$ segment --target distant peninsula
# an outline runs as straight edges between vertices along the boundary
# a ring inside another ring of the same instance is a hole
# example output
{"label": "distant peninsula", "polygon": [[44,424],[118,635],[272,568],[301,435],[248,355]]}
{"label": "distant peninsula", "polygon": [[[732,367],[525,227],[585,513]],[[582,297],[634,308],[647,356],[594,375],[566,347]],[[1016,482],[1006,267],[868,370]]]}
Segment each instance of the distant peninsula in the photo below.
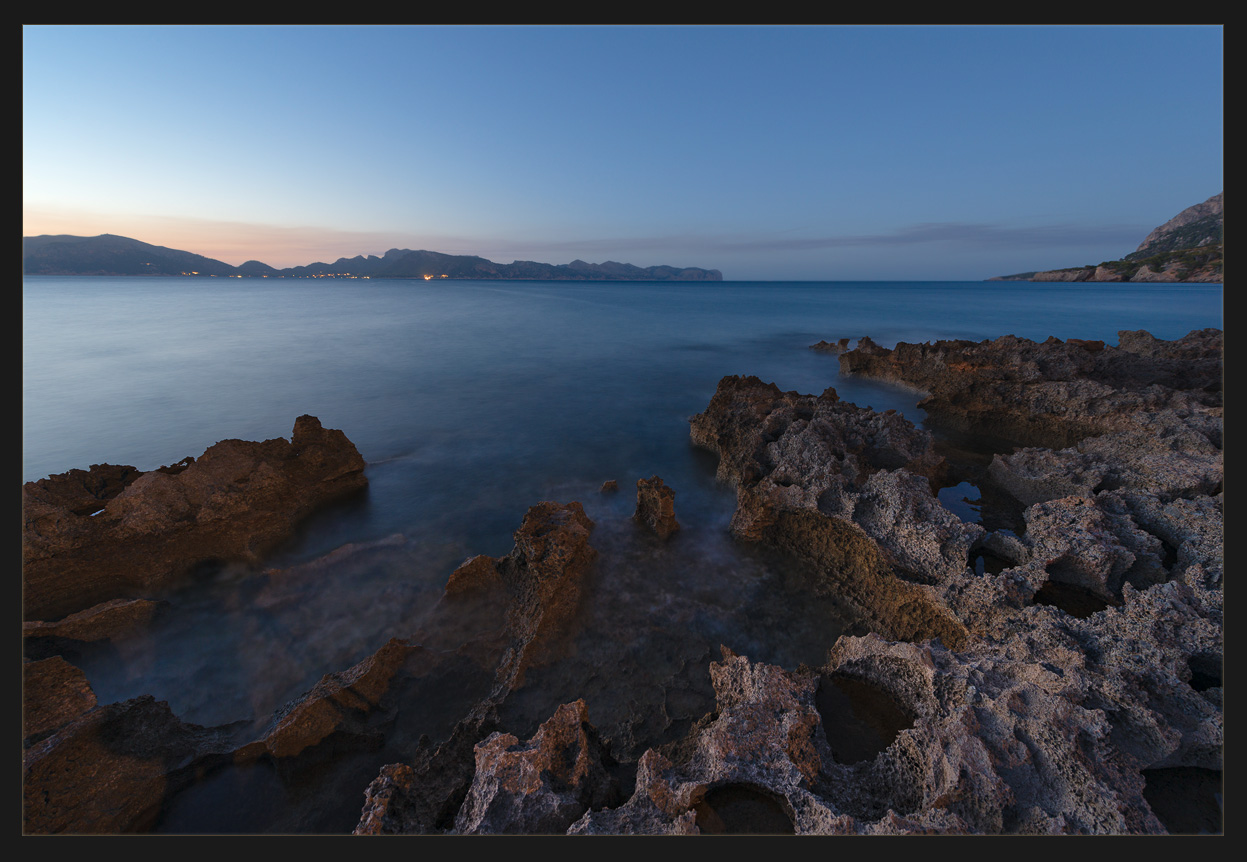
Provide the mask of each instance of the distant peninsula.
{"label": "distant peninsula", "polygon": [[669,281],[723,281],[720,270],[663,266],[642,267],[613,261],[597,264],[578,260],[558,265],[520,260],[507,264],[495,263],[479,256],[446,254],[425,250],[391,249],[381,256],[369,255],[279,269],[255,260],[236,266],[186,251],[157,246],[126,237],[104,234],[93,237],[46,235],[23,238],[24,273],[28,275],[72,275],[313,278],[325,277],[512,280]]}
{"label": "distant peninsula", "polygon": [[1224,233],[1223,192],[1203,202],[1189,207],[1148,234],[1135,251],[1120,259],[1092,265],[995,277],[989,281],[1084,282],[1223,282],[1223,237]]}

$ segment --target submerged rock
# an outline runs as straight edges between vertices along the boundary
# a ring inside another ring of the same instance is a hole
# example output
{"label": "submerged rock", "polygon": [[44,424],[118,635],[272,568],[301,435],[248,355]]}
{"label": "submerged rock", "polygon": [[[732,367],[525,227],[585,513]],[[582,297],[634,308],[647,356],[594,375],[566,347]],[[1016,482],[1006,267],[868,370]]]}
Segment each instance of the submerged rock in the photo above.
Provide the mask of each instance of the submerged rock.
{"label": "submerged rock", "polygon": [[279,710],[269,730],[259,742],[246,746],[237,753],[236,760],[245,761],[265,754],[278,758],[294,757],[335,734],[365,737],[371,734],[366,721],[388,690],[394,676],[417,648],[399,639],[392,639],[375,653],[346,671],[326,674],[312,690]]}
{"label": "submerged rock", "polygon": [[167,796],[188,785],[199,771],[228,761],[231,749],[230,728],[206,728],[178,721],[167,704],[146,696],[119,703],[93,707],[26,750],[23,757],[23,828],[26,833],[127,833],[148,831],[158,816]]}
{"label": "submerged rock", "polygon": [[259,442],[224,440],[210,447],[197,459],[186,459],[182,464],[142,473],[131,467],[99,465],[23,485],[23,607],[26,620],[50,620],[117,598],[139,598],[204,562],[239,561],[254,562],[291,535],[298,522],[322,505],[365,487],[364,460],[342,432],[323,428],[315,417],[304,415],[296,420],[291,440],[276,439]]}
{"label": "submerged rock", "polygon": [[27,639],[34,638],[55,638],[84,643],[122,638],[145,627],[164,606],[161,602],[139,599],[114,599],[76,613],[54,622],[32,621],[23,624],[23,637]]}
{"label": "submerged rock", "polygon": [[[418,640],[471,656],[477,662],[494,664],[492,687],[455,726],[448,739],[437,745],[425,738],[409,763],[386,765],[365,791],[365,803],[355,834],[437,834],[457,829],[480,832],[522,831],[520,821],[550,829],[550,816],[520,802],[495,799],[495,790],[476,785],[473,798],[478,813],[457,824],[460,808],[473,785],[480,745],[498,733],[497,707],[524,682],[525,670],[556,659],[573,634],[583,583],[598,555],[588,541],[594,525],[578,502],[563,504],[544,502],[530,508],[516,534],[513,552],[501,558],[474,556],[455,570],[449,578],[445,595]],[[531,778],[531,766],[520,765],[528,755],[509,755],[516,737],[487,744],[489,769],[518,770]],[[539,734],[535,757],[549,757],[552,740],[564,738],[582,717],[583,704]],[[583,773],[577,766],[568,773],[560,772],[545,801],[553,811],[563,811],[566,782]],[[478,627],[467,634],[454,623],[462,617],[477,621]],[[443,641],[444,626],[455,633]]]}

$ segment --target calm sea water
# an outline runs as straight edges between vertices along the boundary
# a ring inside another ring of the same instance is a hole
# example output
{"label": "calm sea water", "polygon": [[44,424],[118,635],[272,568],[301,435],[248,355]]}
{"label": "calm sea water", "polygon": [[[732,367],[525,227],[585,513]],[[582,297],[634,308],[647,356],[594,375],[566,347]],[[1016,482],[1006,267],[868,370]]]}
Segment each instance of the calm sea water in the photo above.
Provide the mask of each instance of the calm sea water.
{"label": "calm sea water", "polygon": [[[837,358],[807,349],[810,343],[868,336],[880,343],[1014,336],[1116,340],[1121,329],[1145,329],[1166,340],[1222,323],[1221,285],[1120,285],[916,282],[703,284],[27,277],[23,286],[23,482],[101,462],[151,469],[199,453],[219,439],[289,437],[296,416],[307,413],[346,433],[367,460],[370,489],[363,499],[320,515],[268,564],[283,568],[311,560],[345,543],[382,542],[379,559],[283,579],[233,567],[169,595],[168,617],[138,641],[79,657],[102,703],[153,693],[185,720],[207,725],[246,720],[254,733],[282,703],[417,627],[455,566],[471,554],[506,554],[527,507],[541,500],[580,501],[596,524],[593,543],[603,555],[585,605],[585,634],[575,660],[530,682],[512,716],[522,737],[560,703],[585,695],[594,723],[629,730],[639,747],[680,729],[663,723],[709,704],[705,668],[722,643],[759,661],[820,664],[837,636],[855,623],[833,599],[814,599],[799,565],[736,546],[726,534],[735,494],[714,481],[715,458],[689,444],[688,418],[706,407],[722,375],[747,373],[808,394],[834,386],[843,399],[923,421],[913,392],[839,376]],[[233,776],[197,787],[172,804],[162,827],[168,831],[345,831],[355,825],[363,790],[334,805],[273,803],[277,779]],[[674,489],[681,532],[665,546],[646,542],[631,526],[635,481],[656,474]],[[438,737],[456,717],[450,707],[404,735]],[[398,743],[356,764],[362,776],[403,755]],[[641,669],[630,686],[598,673],[605,667]],[[684,712],[670,698],[672,681],[679,679]],[[607,479],[619,480],[619,495],[598,492]],[[268,799],[267,806],[225,804],[240,799]],[[665,720],[637,719],[638,710],[661,713]]]}

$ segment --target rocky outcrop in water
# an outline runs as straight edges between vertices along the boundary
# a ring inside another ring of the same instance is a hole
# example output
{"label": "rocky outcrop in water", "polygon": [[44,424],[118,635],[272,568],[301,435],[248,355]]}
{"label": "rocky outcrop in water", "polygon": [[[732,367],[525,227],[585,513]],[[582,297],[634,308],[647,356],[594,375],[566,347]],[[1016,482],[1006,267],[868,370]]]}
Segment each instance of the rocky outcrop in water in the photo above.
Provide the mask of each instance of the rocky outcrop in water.
{"label": "rocky outcrop in water", "polygon": [[810,346],[811,350],[828,353],[839,354],[849,350],[849,344],[851,339],[845,337],[834,343],[829,342],[822,340]]}
{"label": "rocky outcrop in water", "polygon": [[[521,734],[506,725],[527,678],[569,656],[585,588],[599,555],[589,542],[594,526],[579,504],[541,503],[528,511],[506,557],[472,556],[451,573],[441,599],[408,638],[396,639],[277,710],[265,728],[238,746],[239,727],[198,728],[149,697],[100,706],[83,674],[57,654],[24,663],[24,788],[27,832],[122,832],[148,829],[170,797],[201,775],[261,763],[283,776],[332,771],[338,756],[372,752],[397,737],[404,756],[380,768],[366,789],[334,779],[317,792],[362,794],[357,834],[694,834],[698,833],[897,834],[1145,834],[1222,831],[1224,574],[1221,332],[1204,329],[1168,343],[1141,332],[1119,332],[1119,343],[1015,339],[880,347],[865,339],[841,356],[842,369],[921,389],[934,426],[1008,439],[978,478],[1021,511],[1017,530],[963,521],[943,506],[936,492],[960,479],[933,435],[892,412],[878,413],[841,401],[833,389],[805,396],[750,377],[724,377],[706,410],[690,420],[692,442],[719,455],[718,476],[737,490],[730,530],[738,540],[784,550],[817,571],[813,588],[851,600],[872,633],[841,636],[820,667],[779,668],[724,649],[709,669],[714,708],[687,693],[664,700],[665,744],[642,748],[626,719],[593,726],[593,696],[563,702]],[[28,642],[56,645],[123,636],[130,619],[156,610],[139,602],[112,602],[54,623],[27,623]],[[122,497],[139,482],[124,467],[44,488],[70,514]],[[419,740],[403,740],[398,716],[423,711],[432,700],[458,707],[458,722]],[[601,666],[585,691],[603,695],[627,669]],[[670,492],[656,477],[638,484],[661,504]],[[699,706],[687,721],[673,721],[688,702]]]}
{"label": "rocky outcrop in water", "polygon": [[[710,666],[718,705],[677,742],[641,754],[626,802],[589,807],[566,831],[573,834],[678,834],[727,832],[823,834],[1127,834],[1221,830],[1223,598],[1219,333],[1206,330],[1175,342],[1159,342],[1144,333],[1122,333],[1117,348],[1082,342],[947,344],[847,353],[849,364],[864,356],[888,379],[932,391],[924,407],[951,426],[970,429],[991,417],[991,431],[1069,448],[1033,446],[996,459],[994,472],[1025,500],[1023,534],[963,523],[941,506],[932,491],[949,477],[929,435],[897,417],[842,404],[831,389],[819,397],[785,393],[754,378],[724,378],[708,410],[691,420],[693,441],[720,454],[720,476],[736,485],[738,505],[731,529],[742,540],[780,546],[821,566],[829,589],[847,592],[874,623],[875,634],[841,637],[822,667],[784,670],[723,650],[723,660]],[[474,773],[498,812],[522,809],[526,793],[558,799],[554,776],[525,783],[495,781],[488,765]],[[970,565],[975,553],[988,552],[1002,564],[987,572]],[[538,746],[498,737],[517,760]],[[478,747],[478,766],[491,762],[493,746]],[[573,807],[542,828],[559,832]],[[474,821],[466,815],[445,822],[447,832]],[[518,815],[498,822],[513,828],[526,821]]]}
{"label": "rocky outcrop in water", "polygon": [[1207,453],[1196,438],[1173,440],[1183,425],[1219,449],[1222,338],[1219,330],[1198,330],[1175,342],[1160,342],[1145,332],[1120,332],[1118,347],[1106,347],[1102,342],[1050,339],[1041,343],[1011,336],[980,342],[942,341],[926,344],[901,343],[889,351],[864,338],[855,349],[840,355],[841,372],[886,380],[923,391],[927,395],[919,404],[943,428],[995,435],[1025,443],[1057,448],[1109,433],[1131,433],[1141,437],[1160,436],[1167,448],[1184,455],[1192,446]]}
{"label": "rocky outcrop in water", "polygon": [[[916,721],[848,778],[834,766],[812,792],[834,816],[804,817],[809,808],[790,788],[752,780],[790,815],[795,831],[1124,833],[1220,829],[1219,801],[1205,790],[1217,784],[1222,762],[1221,332],[1206,329],[1168,343],[1141,332],[1122,332],[1116,349],[1097,342],[1033,342],[1007,337],[984,343],[944,342],[885,350],[866,340],[840,358],[844,372],[876,376],[930,393],[920,405],[943,427],[1013,437],[1033,446],[997,456],[992,473],[1026,505],[1023,536],[961,525],[912,480],[937,471],[905,465],[890,473],[863,459],[871,449],[830,421],[831,396],[797,396],[754,381],[726,378],[708,410],[692,420],[693,441],[721,452],[720,473],[738,484],[737,536],[787,547],[824,564],[829,578],[843,583],[878,618],[877,635],[840,638],[821,674],[847,674],[888,692]],[[863,507],[869,482],[882,475],[912,478],[877,496],[901,516],[874,527]],[[923,622],[905,631],[886,597],[907,592]],[[989,548],[1004,563],[998,572],[976,572],[962,553]],[[892,549],[906,532],[927,538],[928,555]],[[1169,807],[1170,785],[1189,781],[1185,809]],[[819,453],[803,468],[791,469],[793,451]],[[804,534],[784,524],[807,524]]]}
{"label": "rocky outcrop in water", "polygon": [[[547,662],[557,655],[571,634],[581,596],[581,583],[598,554],[588,541],[594,525],[578,502],[563,504],[544,502],[531,508],[514,536],[516,544],[510,555],[492,561],[492,571],[485,576],[488,583],[502,585],[506,603],[506,631],[509,642],[498,669],[495,696],[523,683],[525,670],[533,665]],[[478,557],[466,564],[484,570],[487,559]]]}
{"label": "rocky outcrop in water", "polygon": [[[479,663],[496,665],[490,692],[470,707],[446,740],[437,746],[425,739],[408,762],[386,765],[365,792],[365,804],[356,834],[439,833],[456,828],[478,832],[522,831],[516,822],[546,830],[567,801],[560,798],[582,772],[576,765],[556,774],[554,795],[515,804],[493,800],[494,791],[473,780],[480,768],[509,776],[502,782],[532,789],[532,766],[525,763],[527,755],[511,756],[516,737],[499,735],[497,707],[524,682],[525,671],[554,659],[573,633],[582,584],[598,554],[588,542],[593,526],[580,504],[544,502],[531,508],[515,534],[516,548],[504,558],[473,557],[454,571],[431,628],[449,627],[455,634],[442,642],[449,648],[472,654]],[[534,756],[543,757],[573,730],[552,726],[536,742]],[[496,627],[482,626],[462,644],[464,632],[454,623],[460,618],[497,621]],[[480,754],[482,744],[491,754]],[[467,809],[461,808],[472,793]]]}
{"label": "rocky outcrop in water", "polygon": [[957,644],[965,637],[961,624],[929,597],[921,584],[962,566],[983,529],[959,521],[935,502],[931,485],[943,475],[943,460],[935,453],[933,438],[893,411],[881,414],[840,400],[832,388],[817,397],[782,391],[753,377],[725,377],[706,411],[691,418],[692,441],[719,454],[718,476],[737,488],[737,505],[730,528],[739,539],[781,547],[818,564],[827,574],[827,589],[850,598],[875,625],[897,637],[938,636]]}
{"label": "rocky outcrop in water", "polygon": [[26,620],[51,620],[117,598],[140,598],[205,562],[256,561],[290,535],[298,523],[317,508],[366,487],[364,460],[342,432],[323,428],[315,416],[298,417],[290,441],[281,438],[259,442],[224,439],[198,457],[145,473],[126,466],[96,465],[88,471],[75,470],[23,485],[23,607]]}
{"label": "rocky outcrop in water", "polygon": [[637,479],[637,504],[633,519],[664,540],[681,528],[674,515],[674,491],[663,483],[662,479],[656,475],[648,479]]}
{"label": "rocky outcrop in water", "polygon": [[[50,732],[47,725],[32,727],[32,714],[27,704],[27,730],[37,732],[27,737],[23,757],[23,828],[25,833],[126,833],[147,831],[156,819],[167,796],[190,784],[202,770],[229,761],[231,728],[205,728],[179,721],[167,704],[146,696],[119,703],[92,706]],[[52,680],[32,680],[28,669],[26,696],[44,700]],[[95,698],[81,690],[86,680],[75,682],[59,673],[61,689],[77,689],[79,706],[85,706]],[[76,709],[62,713],[61,718],[69,717]],[[48,659],[38,665],[62,660]]]}
{"label": "rocky outcrop in water", "polygon": [[[542,503],[531,508],[515,534],[516,548],[503,558],[473,557],[453,572],[441,601],[408,640],[393,639],[347,670],[329,673],[303,695],[279,708],[257,738],[238,746],[242,725],[206,728],[180,722],[166,704],[147,697],[100,707],[82,672],[58,655],[24,664],[25,832],[139,832],[151,828],[167,799],[205,773],[263,763],[287,776],[333,768],[335,758],[378,748],[400,712],[421,710],[421,701],[461,702],[464,716],[447,741],[435,749],[426,740],[413,765],[386,767],[370,800],[380,832],[387,819],[410,827],[427,819],[432,832],[449,800],[463,800],[473,777],[474,746],[495,730],[495,706],[523,683],[524,671],[554,657],[574,625],[580,585],[597,555],[588,541],[593,525],[579,504]],[[110,603],[96,614],[69,618],[38,633],[49,649],[97,634],[102,624],[94,618],[124,611],[130,603]],[[389,540],[334,552],[336,561],[394,546]]]}

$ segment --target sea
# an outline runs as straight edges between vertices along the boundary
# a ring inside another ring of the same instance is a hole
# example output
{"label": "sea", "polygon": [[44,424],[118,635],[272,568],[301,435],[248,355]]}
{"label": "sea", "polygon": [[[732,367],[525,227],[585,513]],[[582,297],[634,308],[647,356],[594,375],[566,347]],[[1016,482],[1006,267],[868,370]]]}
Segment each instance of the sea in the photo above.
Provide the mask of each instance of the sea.
{"label": "sea", "polygon": [[[505,555],[529,507],[541,501],[580,502],[595,525],[596,570],[585,589],[575,651],[553,670],[532,674],[501,717],[522,740],[562,703],[584,697],[592,721],[614,737],[620,760],[677,737],[714,703],[707,670],[723,648],[775,665],[819,667],[839,635],[866,631],[849,605],[812,587],[816,575],[797,561],[735,542],[727,532],[736,494],[715,476],[717,457],[690,445],[689,418],[705,409],[724,375],[755,375],[784,389],[817,395],[832,386],[843,400],[925,424],[920,392],[840,374],[836,355],[809,349],[815,342],[867,337],[884,346],[944,339],[1075,338],[1117,343],[1118,331],[1143,329],[1164,340],[1223,323],[1223,285],[987,282],[579,282],[347,279],[26,277],[22,295],[22,482],[106,462],[149,470],[195,456],[219,440],[289,438],[296,417],[309,413],[352,439],[366,461],[367,492],[314,516],[260,567],[218,566],[167,589],[165,610],[147,632],[74,655],[102,704],[151,694],[187,723],[230,727],[240,744],[261,735],[279,709],[330,673],[347,669],[389,641],[418,632],[455,567],[475,554]],[[358,821],[365,786],[383,764],[405,760],[420,737],[440,742],[478,691],[454,691],[394,720],[381,740],[293,772],[263,764],[217,767],[167,799],[154,831],[173,833],[345,833]],[[660,543],[633,524],[636,481],[657,475],[674,491],[679,533]],[[988,522],[972,481],[940,490],[940,501],[964,519]]]}

